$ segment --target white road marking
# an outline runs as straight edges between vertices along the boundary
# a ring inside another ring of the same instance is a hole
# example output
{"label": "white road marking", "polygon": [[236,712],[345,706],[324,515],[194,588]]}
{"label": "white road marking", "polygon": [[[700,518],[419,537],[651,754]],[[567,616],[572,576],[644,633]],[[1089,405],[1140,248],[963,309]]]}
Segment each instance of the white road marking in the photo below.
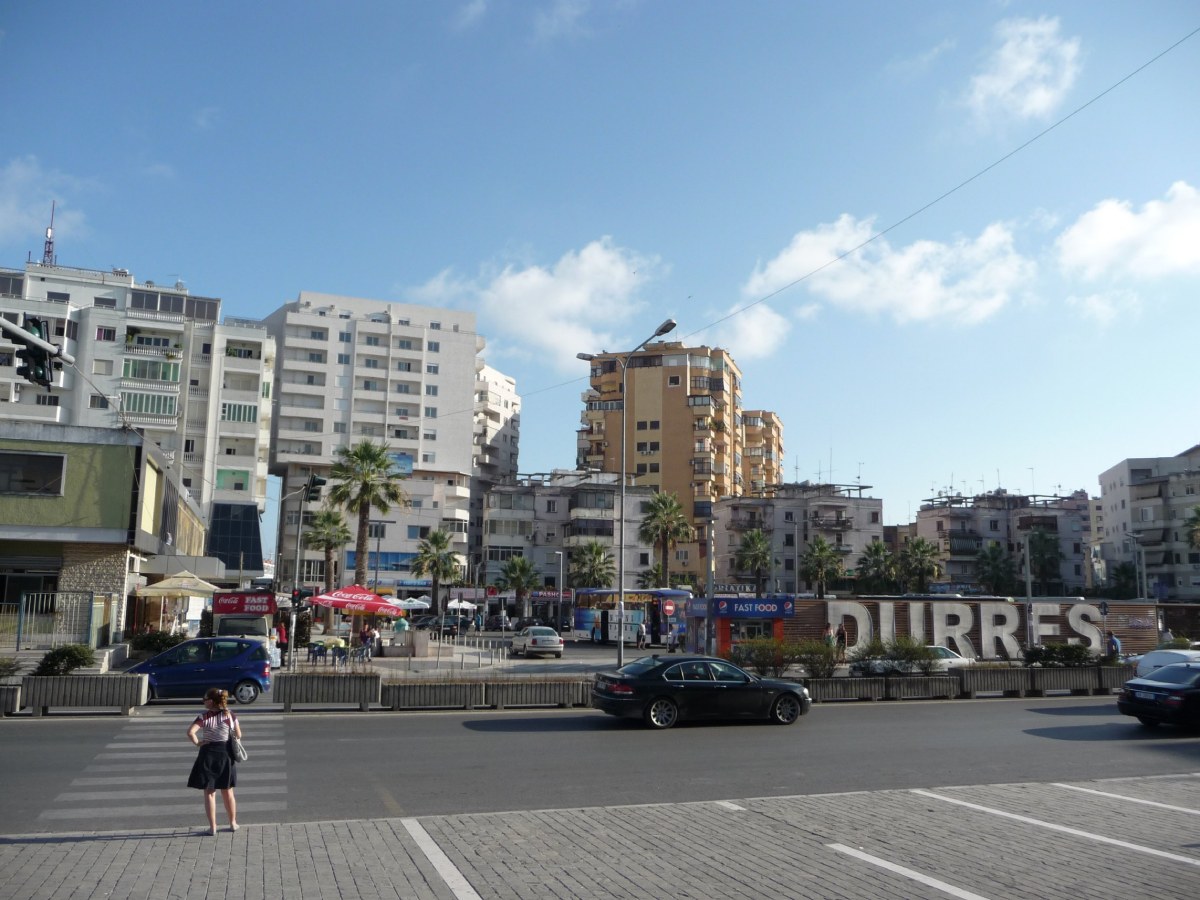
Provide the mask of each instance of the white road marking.
{"label": "white road marking", "polygon": [[841,844],[828,844],[827,847],[836,851],[856,858],[948,894],[961,900],[988,900],[984,896],[967,891],[950,884],[880,858]]}
{"label": "white road marking", "polygon": [[1200,858],[1191,857],[1160,850],[1053,823],[1024,816],[915,788],[912,793],[929,798],[939,800],[1027,824],[1101,843],[1194,866],[1200,867]]}
{"label": "white road marking", "polygon": [[428,834],[418,820],[411,818],[404,818],[401,823],[411,836],[458,900],[482,900],[467,880]]}
{"label": "white road marking", "polygon": [[[167,815],[177,816],[184,815],[198,816],[201,805],[198,801],[185,804],[160,804],[148,806],[76,808],[64,810],[47,810],[41,813],[38,818],[44,820],[96,819],[102,821],[116,817],[159,817]],[[284,811],[288,808],[286,802],[253,802],[243,803],[239,801],[238,806],[239,813],[250,812],[273,812]]]}
{"label": "white road marking", "polygon": [[[177,799],[196,795],[185,784],[173,789],[94,791],[68,792],[59,794],[54,798],[54,802],[62,802],[166,799],[173,798]],[[235,790],[238,797],[248,794],[264,794],[279,795],[279,786],[269,785],[254,787],[238,785]]]}
{"label": "white road marking", "polygon": [[1112,798],[1131,803],[1138,804],[1195,815],[1200,815],[1200,810],[1168,804],[1112,793],[1061,783],[1051,783],[1056,787],[1095,795],[1103,797]]}
{"label": "white road marking", "polygon": [[736,804],[730,801],[720,800],[722,801],[715,801],[715,805],[734,811],[746,811],[745,807]]}
{"label": "white road marking", "polygon": [[[70,782],[69,787],[94,787],[126,785],[173,784],[186,783],[186,774],[182,774],[174,766],[175,774],[169,775],[143,775],[75,778]],[[277,771],[255,772],[251,773],[239,771],[239,782],[271,780],[284,780],[287,776],[287,772]],[[122,767],[119,771],[128,771],[127,767]],[[242,790],[240,783],[237,790]]]}
{"label": "white road marking", "polygon": [[[117,753],[100,753],[95,756],[95,760],[144,759],[160,760],[165,759],[194,759],[197,749],[193,747],[189,749],[181,749],[177,751],[164,751],[160,750],[146,751],[124,751]],[[271,749],[255,750],[252,742],[247,741],[246,746],[253,760],[262,757],[281,757],[287,754],[284,749]]]}
{"label": "white road marking", "polygon": [[[182,746],[188,746],[186,739],[179,740],[144,742],[116,742],[105,745],[105,750],[119,750],[123,752],[134,750],[144,750],[157,748],[166,749],[178,749]],[[243,742],[248,746],[261,747],[282,745],[286,742],[282,740],[265,740],[256,738],[252,740],[247,738]],[[193,748],[190,752],[195,752]]]}

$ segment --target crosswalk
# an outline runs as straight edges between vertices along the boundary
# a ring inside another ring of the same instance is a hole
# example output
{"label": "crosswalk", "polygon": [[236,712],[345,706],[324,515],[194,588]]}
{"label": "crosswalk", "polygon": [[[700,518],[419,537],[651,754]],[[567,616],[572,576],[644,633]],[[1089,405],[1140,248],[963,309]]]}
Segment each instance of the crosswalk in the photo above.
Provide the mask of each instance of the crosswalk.
{"label": "crosswalk", "polygon": [[[186,787],[186,781],[197,752],[185,736],[194,715],[190,714],[128,719],[120,730],[64,788],[39,815],[39,820],[64,822],[81,821],[121,823],[126,827],[163,827],[203,825],[202,792]],[[239,815],[281,812],[287,810],[286,753],[283,716],[255,716],[252,722],[242,718],[243,735],[251,758],[238,766],[237,802]],[[225,815],[218,800],[219,819]]]}

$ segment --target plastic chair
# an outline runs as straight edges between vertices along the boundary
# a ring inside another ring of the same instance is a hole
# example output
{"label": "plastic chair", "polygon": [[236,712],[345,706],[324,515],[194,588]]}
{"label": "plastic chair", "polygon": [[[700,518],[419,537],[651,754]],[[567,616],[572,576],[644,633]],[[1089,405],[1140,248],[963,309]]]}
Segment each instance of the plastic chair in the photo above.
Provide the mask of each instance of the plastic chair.
{"label": "plastic chair", "polygon": [[348,658],[347,650],[345,648],[335,647],[329,652],[330,660],[335,668],[341,665],[346,665]]}
{"label": "plastic chair", "polygon": [[318,660],[322,660],[326,658],[327,651],[325,645],[317,643],[310,643],[308,646],[308,659],[309,663],[313,663]]}

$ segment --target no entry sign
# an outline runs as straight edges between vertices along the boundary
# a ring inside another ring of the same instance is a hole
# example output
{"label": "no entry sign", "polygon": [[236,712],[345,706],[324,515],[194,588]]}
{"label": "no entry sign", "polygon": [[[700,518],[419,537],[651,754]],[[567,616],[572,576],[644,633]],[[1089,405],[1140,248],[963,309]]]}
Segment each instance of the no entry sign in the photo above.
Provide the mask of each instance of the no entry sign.
{"label": "no entry sign", "polygon": [[665,615],[672,616],[675,611],[675,605],[673,600],[668,599],[663,601],[663,611]]}

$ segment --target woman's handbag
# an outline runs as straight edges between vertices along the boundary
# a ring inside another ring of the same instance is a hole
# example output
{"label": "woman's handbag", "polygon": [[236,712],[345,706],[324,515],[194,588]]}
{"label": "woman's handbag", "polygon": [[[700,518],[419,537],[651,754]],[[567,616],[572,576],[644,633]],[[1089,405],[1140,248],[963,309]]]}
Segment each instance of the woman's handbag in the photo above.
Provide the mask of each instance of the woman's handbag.
{"label": "woman's handbag", "polygon": [[236,735],[233,730],[234,725],[236,720],[230,718],[230,735],[227,742],[227,751],[232,762],[243,762],[248,759],[248,755],[241,740]]}

